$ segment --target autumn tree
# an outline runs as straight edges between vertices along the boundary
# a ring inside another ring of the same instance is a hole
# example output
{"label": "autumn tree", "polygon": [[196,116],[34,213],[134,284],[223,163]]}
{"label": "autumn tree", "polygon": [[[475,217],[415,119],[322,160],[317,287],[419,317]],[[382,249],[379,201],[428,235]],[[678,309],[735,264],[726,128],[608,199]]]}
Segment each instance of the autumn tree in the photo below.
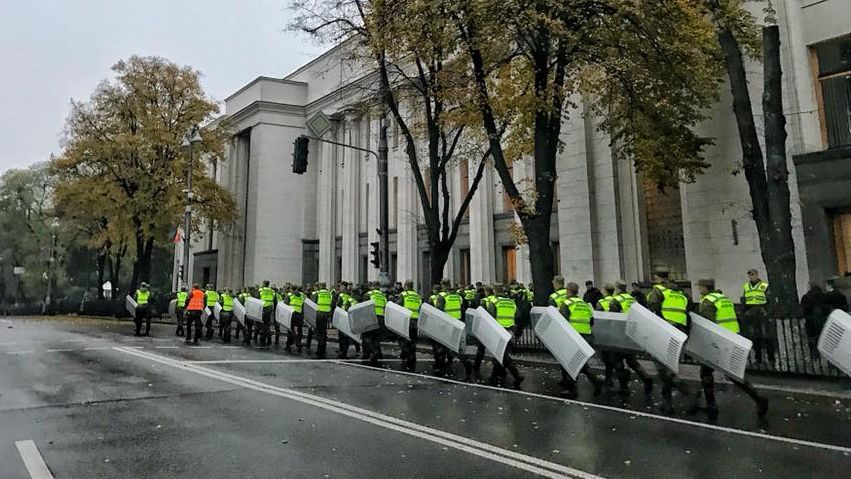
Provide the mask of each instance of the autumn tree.
{"label": "autumn tree", "polygon": [[[375,68],[374,81],[363,85],[398,126],[405,143],[405,153],[414,177],[425,224],[430,254],[430,284],[438,284],[467,210],[484,174],[490,152],[487,147],[481,148],[486,142],[477,121],[471,122],[465,105],[469,103],[469,73],[457,60],[457,36],[446,10],[434,11],[432,3],[415,1],[353,0],[300,0],[292,3],[298,15],[293,27],[329,44],[346,43],[354,59]],[[474,166],[469,188],[456,208],[449,189],[453,170],[466,163]]]}
{"label": "autumn tree", "polygon": [[[751,212],[757,228],[761,254],[771,287],[767,293],[772,303],[797,303],[798,293],[796,275],[795,247],[792,232],[790,195],[786,143],[785,117],[782,100],[782,67],[780,59],[780,32],[771,7],[767,9],[768,24],[760,30],[753,16],[745,9],[743,0],[705,0],[705,6],[716,30],[717,40],[722,50],[733,100],[733,106],[742,152],[742,164],[752,204]],[[763,59],[763,85],[762,106],[765,152],[763,153],[752,104],[745,64],[746,59],[759,59]]]}
{"label": "autumn tree", "polygon": [[[72,109],[67,121],[64,153],[50,164],[58,179],[63,197],[74,201],[75,207],[87,210],[73,213],[80,222],[98,228],[92,232],[127,230],[130,240],[129,248],[134,256],[133,286],[142,281],[150,281],[151,258],[155,243],[167,244],[174,226],[182,222],[187,167],[193,169],[193,230],[212,223],[214,227],[231,222],[235,216],[235,203],[231,195],[205,174],[205,161],[223,161],[227,127],[219,122],[212,122],[220,111],[218,105],[206,96],[199,82],[199,73],[189,67],[181,67],[162,58],[134,56],[114,64],[114,79],[103,81],[87,102],[72,102]],[[180,147],[184,135],[196,124],[206,125],[202,131],[203,142],[196,146],[191,166],[187,152]],[[107,235],[112,246],[119,247],[111,235]]]}
{"label": "autumn tree", "polygon": [[[557,174],[556,157],[562,143],[562,121],[572,112],[571,102],[584,102],[599,121],[598,127],[610,136],[615,156],[633,161],[637,169],[663,189],[692,179],[707,166],[702,150],[713,141],[696,133],[694,128],[716,98],[722,71],[715,59],[716,46],[713,29],[706,23],[701,5],[681,0],[660,0],[653,2],[625,0],[530,0],[526,1],[474,0],[449,1],[433,0],[438,7],[447,9],[457,28],[458,35],[476,90],[476,103],[499,177],[515,208],[529,244],[536,304],[545,304],[552,287],[553,255],[549,239]],[[510,174],[510,163],[524,154],[533,157],[534,171],[527,193]],[[515,105],[510,127],[514,134],[504,137],[500,134],[500,113],[506,103]]]}

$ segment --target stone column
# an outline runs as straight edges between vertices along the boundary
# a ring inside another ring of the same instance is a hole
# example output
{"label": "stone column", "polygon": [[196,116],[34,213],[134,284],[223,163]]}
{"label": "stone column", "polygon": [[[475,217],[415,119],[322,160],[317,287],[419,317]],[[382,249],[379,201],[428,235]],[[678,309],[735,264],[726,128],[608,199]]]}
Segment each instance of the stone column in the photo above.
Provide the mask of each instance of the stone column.
{"label": "stone column", "polygon": [[496,277],[495,266],[494,225],[493,219],[495,198],[494,184],[495,178],[493,167],[488,166],[485,170],[478,189],[471,202],[470,209],[469,223],[471,252],[471,279],[473,283],[480,281],[484,283],[493,283]]}
{"label": "stone column", "polygon": [[[333,282],[335,261],[335,218],[334,214],[336,190],[336,183],[335,146],[328,144],[320,144],[320,166],[319,187],[317,193],[318,211],[317,218],[317,226],[319,241],[319,280],[328,283]],[[337,136],[337,129],[333,137]]]}
{"label": "stone column", "polygon": [[[342,279],[348,281],[357,281],[359,265],[359,240],[358,227],[360,219],[359,197],[360,185],[360,170],[363,159],[363,153],[357,150],[349,149],[344,149],[344,156],[342,173],[344,184],[342,246]],[[352,114],[346,114],[343,141],[349,145],[360,146],[360,129],[358,123],[363,119],[358,119]]]}

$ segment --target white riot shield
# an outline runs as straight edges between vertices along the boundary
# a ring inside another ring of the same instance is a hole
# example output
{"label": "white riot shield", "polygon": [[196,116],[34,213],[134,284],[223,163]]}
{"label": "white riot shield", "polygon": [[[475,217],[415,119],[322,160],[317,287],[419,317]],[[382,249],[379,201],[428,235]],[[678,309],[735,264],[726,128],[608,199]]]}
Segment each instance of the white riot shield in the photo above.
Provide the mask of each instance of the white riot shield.
{"label": "white riot shield", "polygon": [[303,314],[305,323],[311,328],[316,328],[317,310],[318,306],[310,298],[305,298],[303,305]]}
{"label": "white riot shield", "polygon": [[465,324],[461,321],[453,318],[444,312],[429,304],[424,303],[421,308],[417,326],[419,332],[448,348],[454,352],[459,353],[462,338],[464,334]]}
{"label": "white riot shield", "polygon": [[464,334],[465,340],[462,340],[462,352],[468,355],[472,355],[476,354],[478,348],[475,342],[475,336],[473,332],[473,329],[477,320],[478,316],[475,309],[469,308],[465,312],[465,329]]}
{"label": "white riot shield", "polygon": [[476,318],[473,325],[473,334],[485,347],[488,352],[502,365],[506,347],[511,339],[511,333],[503,327],[488,313],[486,309],[480,306],[476,311]]}
{"label": "white riot shield", "polygon": [[206,307],[202,310],[202,314],[201,318],[202,324],[206,323],[206,321],[211,315],[212,317],[212,312],[209,307],[204,306]]}
{"label": "white riot shield", "polygon": [[275,316],[275,321],[283,327],[287,331],[291,331],[291,324],[292,316],[295,312],[292,307],[282,302],[278,302],[276,307]]}
{"label": "white riot shield", "polygon": [[747,360],[752,346],[752,341],[721,326],[715,322],[694,313],[690,313],[691,323],[690,333],[685,344],[685,352],[699,361],[730,376],[744,381]]}
{"label": "white riot shield", "polygon": [[212,311],[216,321],[221,321],[221,317],[222,307],[220,303],[216,303],[213,307]]}
{"label": "white riot shield", "polygon": [[551,308],[556,313],[558,313],[558,309],[553,306],[545,306],[547,307],[539,306],[533,306],[530,311],[530,320],[533,330],[538,320]]}
{"label": "white riot shield", "polygon": [[817,346],[820,353],[832,364],[849,376],[851,376],[851,316],[840,310],[834,310],[829,316],[822,330]]}
{"label": "white riot shield", "polygon": [[257,298],[251,297],[247,297],[245,305],[245,315],[247,319],[252,320],[256,322],[262,322],[263,318],[263,301]]}
{"label": "white riot shield", "polygon": [[627,336],[631,339],[655,359],[676,374],[679,370],[680,358],[687,335],[676,328],[669,323],[638,303],[634,303],[627,314],[628,320],[626,331]]}
{"label": "white riot shield", "polygon": [[346,336],[360,344],[362,341],[361,336],[352,332],[348,313],[339,307],[335,309],[332,320],[333,327]]}
{"label": "white riot shield", "polygon": [[246,310],[244,306],[238,299],[234,299],[233,307],[233,311],[234,315],[239,323],[244,327],[246,326]]}
{"label": "white riot shield", "polygon": [[126,310],[130,313],[131,316],[135,318],[136,314],[137,303],[136,302],[130,295],[127,295],[125,299],[125,306]]}
{"label": "white riot shield", "polygon": [[534,327],[535,334],[553,355],[564,369],[575,380],[587,362],[594,354],[594,350],[558,310],[553,307],[547,307],[542,313]]}
{"label": "white riot shield", "polygon": [[643,349],[626,335],[626,330],[628,323],[627,314],[610,312],[594,311],[593,338],[595,348],[621,352],[631,354],[644,353]]}
{"label": "white riot shield", "polygon": [[387,329],[407,340],[410,340],[410,334],[409,329],[412,312],[408,309],[395,303],[388,302],[385,307],[385,325]]}
{"label": "white riot shield", "polygon": [[177,318],[176,309],[176,299],[174,299],[169,302],[169,307],[168,312],[169,316],[173,318]]}
{"label": "white riot shield", "polygon": [[380,329],[380,325],[377,317],[375,313],[375,303],[372,300],[356,304],[350,307],[347,313],[348,315],[350,328],[353,334],[361,335],[367,332]]}

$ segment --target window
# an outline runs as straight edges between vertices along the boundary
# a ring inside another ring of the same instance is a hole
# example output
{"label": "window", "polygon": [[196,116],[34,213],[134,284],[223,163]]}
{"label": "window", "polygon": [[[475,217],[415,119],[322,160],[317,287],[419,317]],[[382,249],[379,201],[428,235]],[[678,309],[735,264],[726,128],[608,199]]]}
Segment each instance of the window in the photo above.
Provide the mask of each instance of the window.
{"label": "window", "polygon": [[506,284],[513,280],[516,280],[516,248],[513,246],[503,246],[502,250],[503,262],[503,283]]}
{"label": "window", "polygon": [[814,48],[817,62],[818,94],[820,105],[820,115],[823,136],[829,147],[833,148],[851,145],[851,37],[845,37],[818,45]]}
{"label": "window", "polygon": [[[459,201],[463,201],[467,196],[470,190],[469,177],[469,163],[467,159],[463,159],[460,164],[461,190]],[[467,208],[464,213],[465,218],[469,216],[469,208]]]}
{"label": "window", "polygon": [[364,221],[363,225],[362,230],[368,230],[369,226],[369,221],[370,215],[369,217],[370,207],[370,184],[366,182],[365,206],[363,214],[363,221]]}
{"label": "window", "polygon": [[553,258],[553,270],[555,275],[560,275],[560,242],[552,242]]}
{"label": "window", "polygon": [[832,215],[835,247],[837,256],[837,269],[839,274],[844,276],[851,271],[851,211]]}
{"label": "window", "polygon": [[398,211],[399,207],[398,200],[398,176],[393,176],[393,195],[392,210],[391,208],[392,215],[390,221],[391,221],[390,225],[394,228],[398,228]]}
{"label": "window", "polygon": [[368,256],[361,256],[361,267],[359,273],[359,284],[366,284],[368,280],[368,270],[371,266],[368,261]]}
{"label": "window", "polygon": [[459,249],[460,263],[460,282],[462,285],[466,285],[470,284],[470,264],[471,262],[470,249]]}
{"label": "window", "polygon": [[337,256],[336,261],[336,269],[334,273],[335,280],[335,284],[339,284],[342,280],[342,258],[341,256]]}

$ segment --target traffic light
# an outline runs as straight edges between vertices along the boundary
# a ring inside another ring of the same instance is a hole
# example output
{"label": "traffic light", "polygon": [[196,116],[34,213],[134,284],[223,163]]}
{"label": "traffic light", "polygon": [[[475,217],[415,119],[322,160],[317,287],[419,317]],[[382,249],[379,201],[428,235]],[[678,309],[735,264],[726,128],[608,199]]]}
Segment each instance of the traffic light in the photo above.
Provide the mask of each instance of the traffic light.
{"label": "traffic light", "polygon": [[308,163],[308,152],[309,138],[300,135],[294,142],[293,162],[292,166],[293,168],[293,173],[302,174],[306,172]]}
{"label": "traffic light", "polygon": [[371,254],[373,258],[370,262],[375,268],[380,269],[380,251],[379,242],[372,242],[370,244],[372,248]]}

